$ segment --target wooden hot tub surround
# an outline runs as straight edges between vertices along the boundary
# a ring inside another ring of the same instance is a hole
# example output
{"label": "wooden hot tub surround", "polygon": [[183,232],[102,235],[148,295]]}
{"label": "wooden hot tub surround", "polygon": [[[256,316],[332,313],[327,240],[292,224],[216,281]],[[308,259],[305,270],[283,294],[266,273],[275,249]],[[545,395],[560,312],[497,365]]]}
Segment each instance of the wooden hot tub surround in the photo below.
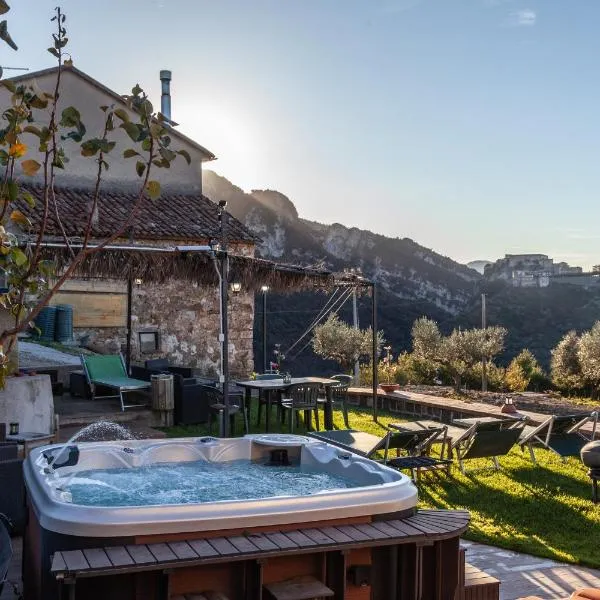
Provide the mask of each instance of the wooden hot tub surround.
{"label": "wooden hot tub surround", "polygon": [[320,590],[320,597],[353,600],[455,600],[459,593],[461,559],[458,540],[468,526],[469,516],[466,511],[421,510],[409,515],[388,515],[304,524],[300,526],[281,526],[248,531],[238,530],[190,534],[139,537],[133,540],[106,540],[107,544],[89,548],[55,551],[52,556],[51,575],[59,582],[60,598],[95,600],[96,598],[166,600],[210,590],[222,593],[230,600],[285,598],[311,598],[306,593],[308,589]]}

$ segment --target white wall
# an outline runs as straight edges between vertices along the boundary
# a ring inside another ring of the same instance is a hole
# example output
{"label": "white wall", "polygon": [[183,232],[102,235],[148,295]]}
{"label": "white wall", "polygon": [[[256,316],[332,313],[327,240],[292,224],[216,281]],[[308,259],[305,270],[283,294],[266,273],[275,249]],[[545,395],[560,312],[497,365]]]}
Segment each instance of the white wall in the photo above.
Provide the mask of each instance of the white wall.
{"label": "white wall", "polygon": [[[104,121],[104,113],[98,108],[102,105],[115,104],[115,98],[66,68],[62,73],[59,112],[68,106],[73,106],[79,110],[87,130],[86,136],[100,137],[103,129]],[[201,192],[202,152],[191,144],[180,138],[174,133],[172,137],[172,150],[185,149],[191,154],[192,162],[189,167],[186,161],[180,157],[175,160],[170,169],[159,169],[154,166],[151,178],[159,181],[162,186],[189,192]],[[136,146],[122,129],[116,129],[108,136],[118,143],[107,157],[110,167],[103,175],[103,180],[108,184],[128,184],[132,186],[139,184],[140,179],[135,172],[135,158],[123,159],[123,150]],[[95,179],[97,165],[93,159],[83,157],[77,144],[67,139],[62,144],[70,161],[63,172],[57,170],[57,184],[62,185],[92,185]],[[56,74],[46,74],[35,79],[35,84],[43,91],[53,93],[56,79]],[[23,139],[30,149],[29,157],[40,160],[37,138],[31,134],[24,134]],[[10,93],[6,88],[0,87],[0,106],[8,106],[10,102]],[[47,123],[49,118],[49,110],[37,110],[35,117],[43,123]],[[160,97],[154,102],[155,110],[160,108]]]}

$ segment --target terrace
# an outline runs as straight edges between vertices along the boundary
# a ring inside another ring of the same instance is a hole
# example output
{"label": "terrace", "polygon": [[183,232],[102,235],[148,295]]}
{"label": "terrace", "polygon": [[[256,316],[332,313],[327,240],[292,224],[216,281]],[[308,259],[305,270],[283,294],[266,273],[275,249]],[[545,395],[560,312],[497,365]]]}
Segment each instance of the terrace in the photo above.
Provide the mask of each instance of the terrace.
{"label": "terrace", "polygon": [[[590,484],[585,469],[577,458],[563,460],[545,449],[536,449],[537,464],[532,463],[527,454],[516,448],[501,460],[501,470],[494,470],[489,459],[475,459],[470,462],[467,474],[462,474],[454,464],[450,477],[436,472],[425,473],[418,481],[420,509],[467,510],[470,515],[469,528],[463,536],[468,560],[473,566],[467,573],[481,581],[476,567],[501,580],[501,597],[509,600],[532,595],[542,598],[565,598],[577,587],[598,587],[600,581],[600,553],[590,530],[600,525],[600,514],[590,500]],[[399,417],[393,394],[383,395],[377,421],[373,420],[372,410],[367,406],[353,406],[349,408],[349,424],[352,428],[379,436],[385,435],[391,423],[412,420],[414,416]],[[161,433],[169,437],[194,437],[208,434],[207,425],[165,428]],[[427,414],[441,400],[428,397],[418,411],[419,398],[412,396],[412,411]],[[264,432],[264,421],[257,425],[256,402],[250,416],[251,433]],[[333,414],[334,428],[345,429],[343,414],[336,409]],[[271,429],[273,433],[285,433],[289,427],[273,419]],[[468,405],[472,411],[484,411],[483,407]],[[1,600],[12,597],[6,588]],[[357,401],[362,390],[355,390]],[[489,410],[488,414],[496,415],[499,411]],[[305,433],[301,425],[296,433]],[[17,573],[15,561],[11,573]]]}

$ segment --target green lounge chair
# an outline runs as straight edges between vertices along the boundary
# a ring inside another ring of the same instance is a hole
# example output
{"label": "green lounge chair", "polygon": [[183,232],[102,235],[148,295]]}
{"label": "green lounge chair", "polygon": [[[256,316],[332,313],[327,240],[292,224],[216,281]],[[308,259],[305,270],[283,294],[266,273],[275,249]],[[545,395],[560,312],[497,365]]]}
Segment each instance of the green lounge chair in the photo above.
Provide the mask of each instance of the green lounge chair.
{"label": "green lounge chair", "polygon": [[[319,432],[309,432],[308,436],[338,447],[342,449],[370,459],[376,459],[377,452],[383,451],[384,455],[381,463],[399,470],[410,469],[414,480],[415,472],[421,469],[432,469],[442,467],[449,471],[452,460],[430,457],[428,453],[432,445],[445,437],[445,426],[437,429],[425,429],[421,431],[390,431],[382,438],[372,434],[354,430],[335,430]],[[394,449],[406,452],[408,456],[389,457],[389,451]]]}
{"label": "green lounge chair", "polygon": [[509,421],[499,418],[497,421],[477,422],[471,426],[460,436],[453,441],[451,447],[456,453],[461,473],[465,473],[464,461],[476,458],[491,458],[497,471],[499,467],[498,456],[505,456],[518,442],[525,427],[525,420]]}
{"label": "green lounge chair", "polygon": [[[118,355],[81,355],[81,360],[84,371],[92,393],[92,399],[101,398],[119,398],[122,412],[127,408],[143,405],[137,404],[124,405],[124,393],[146,390],[150,388],[151,382],[130,378],[127,374],[124,360],[121,354]],[[96,396],[96,385],[118,390],[118,394],[106,396]]]}
{"label": "green lounge chair", "polygon": [[[521,438],[519,443],[523,451],[528,446],[532,462],[536,463],[533,446],[538,445],[554,452],[563,458],[580,455],[581,448],[590,441],[594,440],[599,413],[595,412],[569,415],[552,415],[540,425],[533,428],[529,428]],[[587,435],[582,432],[582,427],[588,423],[592,423],[592,432]]]}

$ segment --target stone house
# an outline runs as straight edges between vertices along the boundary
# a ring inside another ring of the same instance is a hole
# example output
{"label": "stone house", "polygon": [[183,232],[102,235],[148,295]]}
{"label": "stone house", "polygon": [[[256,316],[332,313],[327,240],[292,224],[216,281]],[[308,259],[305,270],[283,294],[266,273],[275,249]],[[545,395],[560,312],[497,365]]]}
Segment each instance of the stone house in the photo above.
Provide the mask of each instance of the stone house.
{"label": "stone house", "polygon": [[[211,375],[218,369],[220,357],[219,332],[219,298],[218,289],[172,279],[161,285],[144,284],[143,278],[133,284],[132,303],[132,361],[137,362],[157,356],[167,356],[173,363],[196,367]],[[158,169],[151,175],[161,183],[162,192],[159,200],[146,200],[127,235],[116,243],[158,247],[205,245],[220,235],[216,205],[202,194],[202,164],[216,158],[210,151],[173,128],[170,133],[173,149],[187,150],[191,158],[191,167],[183,160],[176,160],[169,169]],[[84,345],[102,352],[113,353],[123,350],[127,335],[127,281],[78,279],[67,282],[53,300],[53,304],[70,304],[74,308],[74,337]],[[140,179],[134,171],[135,161],[122,159],[123,150],[133,145],[123,130],[115,129],[111,137],[117,144],[108,157],[110,168],[103,179],[97,213],[94,217],[93,236],[97,241],[106,238],[120,227],[136,197]],[[74,242],[82,235],[96,174],[96,162],[81,156],[79,146],[67,140],[63,145],[69,162],[64,172],[56,171],[56,201],[66,235]],[[98,107],[112,104],[126,108],[121,96],[72,66],[63,68],[59,111],[70,105],[77,107],[90,135],[102,130],[104,113]],[[254,312],[254,293],[242,291],[231,296],[229,331],[230,369],[232,373],[246,374],[253,369],[252,339]],[[226,228],[230,254],[254,256],[256,237],[239,222],[228,214]],[[53,68],[14,78],[15,84],[33,84],[46,92],[53,89],[58,69]],[[51,214],[47,230],[47,241],[61,239],[60,223]],[[35,225],[41,219],[40,204],[32,209],[24,205],[23,210]],[[28,178],[25,183],[34,196],[39,196],[42,189],[38,178]],[[9,102],[8,91],[2,87],[0,97],[5,106]],[[22,140],[31,148],[36,147],[35,138]],[[43,121],[48,117],[40,111],[36,117]]]}

